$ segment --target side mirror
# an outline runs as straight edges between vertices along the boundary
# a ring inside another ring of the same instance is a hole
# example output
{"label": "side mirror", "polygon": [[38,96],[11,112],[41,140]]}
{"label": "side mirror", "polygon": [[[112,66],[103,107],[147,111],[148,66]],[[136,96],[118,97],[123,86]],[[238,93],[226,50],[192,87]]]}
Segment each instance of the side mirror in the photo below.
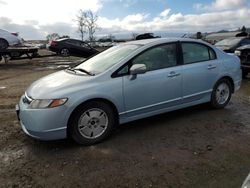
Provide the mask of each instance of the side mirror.
{"label": "side mirror", "polygon": [[146,65],[144,64],[134,64],[136,65],[132,65],[132,67],[130,69],[130,75],[144,74],[146,71]]}

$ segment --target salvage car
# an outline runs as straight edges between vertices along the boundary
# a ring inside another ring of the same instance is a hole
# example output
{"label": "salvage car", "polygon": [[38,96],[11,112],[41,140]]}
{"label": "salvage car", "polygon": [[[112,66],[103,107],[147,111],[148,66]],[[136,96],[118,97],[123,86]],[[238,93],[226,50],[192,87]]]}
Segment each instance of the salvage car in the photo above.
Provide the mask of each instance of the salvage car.
{"label": "salvage car", "polygon": [[18,33],[12,33],[2,29],[0,29],[0,50],[3,49],[5,49],[9,47],[10,46],[18,45],[22,43],[22,39],[18,37]]}
{"label": "salvage car", "polygon": [[250,45],[246,45],[241,47],[240,47],[236,49],[235,54],[241,59],[241,63],[242,73],[243,78],[247,77],[248,73],[249,75],[250,69]]}
{"label": "salvage car", "polygon": [[218,109],[223,108],[229,103],[232,94],[240,88],[242,78],[239,58],[228,54],[207,43],[201,41],[181,38],[176,39],[165,38],[167,39],[152,39],[129,42],[110,48],[74,67],[51,74],[33,83],[25,92],[16,108],[21,126],[24,132],[32,137],[43,140],[53,140],[71,137],[80,144],[89,145],[100,142],[109,136],[115,126],[143,118],[191,106],[209,102],[211,106]]}
{"label": "salvage car", "polygon": [[215,44],[216,47],[228,53],[234,53],[236,49],[240,47],[245,45],[249,45],[250,43],[250,38],[242,37],[230,37],[232,38],[228,38],[220,41]]}
{"label": "salvage car", "polygon": [[145,34],[141,34],[135,37],[137,38],[134,39],[139,40],[150,39],[157,38],[161,38],[158,36],[154,36],[154,34],[152,33],[143,33]]}
{"label": "salvage car", "polygon": [[98,51],[90,46],[90,45],[82,41],[74,39],[64,38],[62,39],[54,40],[49,43],[49,50],[66,57],[71,55],[76,56],[87,58],[93,55],[98,53]]}

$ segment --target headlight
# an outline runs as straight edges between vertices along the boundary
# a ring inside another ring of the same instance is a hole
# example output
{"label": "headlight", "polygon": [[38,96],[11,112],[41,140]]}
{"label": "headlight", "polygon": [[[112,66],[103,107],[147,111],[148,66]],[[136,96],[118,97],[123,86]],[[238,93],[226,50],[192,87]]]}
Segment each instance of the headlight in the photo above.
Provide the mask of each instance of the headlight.
{"label": "headlight", "polygon": [[241,51],[236,50],[235,53],[235,55],[240,56],[241,55]]}
{"label": "headlight", "polygon": [[29,108],[34,109],[50,108],[52,108],[60,106],[66,103],[67,99],[67,98],[63,99],[40,99],[34,100],[30,103]]}

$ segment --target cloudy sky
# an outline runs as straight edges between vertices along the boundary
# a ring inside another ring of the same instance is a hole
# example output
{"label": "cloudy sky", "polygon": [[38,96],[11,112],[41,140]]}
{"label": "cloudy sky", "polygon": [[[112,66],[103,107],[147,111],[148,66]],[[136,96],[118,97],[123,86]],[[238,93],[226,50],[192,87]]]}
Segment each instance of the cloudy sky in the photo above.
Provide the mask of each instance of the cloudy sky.
{"label": "cloudy sky", "polygon": [[78,37],[77,28],[74,20],[79,9],[87,10],[91,10],[97,13],[99,17],[98,22],[99,28],[98,35],[105,34],[141,32],[154,32],[159,31],[169,33],[187,33],[201,31],[215,31],[223,29],[233,29],[241,27],[243,25],[250,27],[250,0],[190,0],[186,1],[180,0],[70,0],[0,0],[0,28],[12,31],[19,32],[21,37],[25,39],[44,39],[46,35],[53,32],[57,32],[61,35],[69,35],[72,37]]}

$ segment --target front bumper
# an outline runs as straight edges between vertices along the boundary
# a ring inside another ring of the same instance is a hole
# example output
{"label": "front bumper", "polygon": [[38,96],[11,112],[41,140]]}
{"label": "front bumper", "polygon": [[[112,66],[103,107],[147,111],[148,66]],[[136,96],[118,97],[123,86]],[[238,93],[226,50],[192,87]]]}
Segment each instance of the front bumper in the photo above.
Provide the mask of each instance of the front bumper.
{"label": "front bumper", "polygon": [[22,96],[20,101],[18,105],[16,106],[16,110],[18,118],[23,131],[28,135],[34,138],[41,140],[54,140],[63,139],[67,137],[67,109],[64,105],[59,107],[54,108],[42,109],[30,109],[28,108],[28,104],[24,103],[23,100],[24,96]]}

